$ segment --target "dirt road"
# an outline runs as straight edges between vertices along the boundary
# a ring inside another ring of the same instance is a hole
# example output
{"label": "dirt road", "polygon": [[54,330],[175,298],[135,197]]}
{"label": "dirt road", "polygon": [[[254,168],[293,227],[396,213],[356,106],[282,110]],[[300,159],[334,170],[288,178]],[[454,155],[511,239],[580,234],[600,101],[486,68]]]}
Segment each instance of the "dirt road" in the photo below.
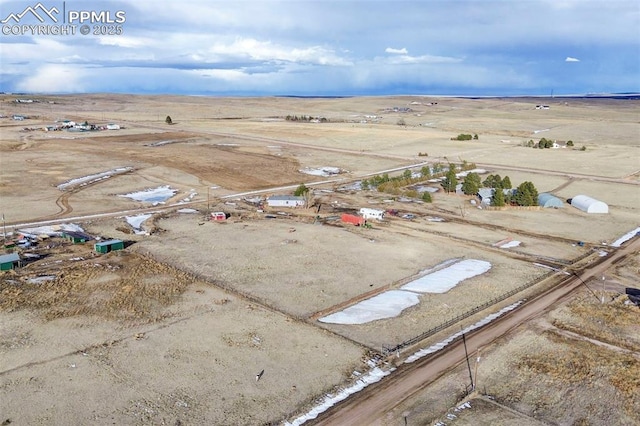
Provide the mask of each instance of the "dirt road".
{"label": "dirt road", "polygon": [[[382,424],[386,414],[404,400],[455,367],[466,358],[462,341],[460,338],[441,351],[410,364],[403,364],[394,372],[381,381],[369,387],[322,414],[310,424],[325,425],[371,425]],[[556,303],[569,297],[574,290],[583,287],[590,277],[600,277],[607,268],[631,254],[640,250],[640,238],[635,238],[626,245],[601,261],[582,271],[580,277],[568,276],[566,280],[551,290],[524,304],[519,308],[511,312],[466,336],[467,352],[473,353],[511,331],[519,325],[544,312]]]}

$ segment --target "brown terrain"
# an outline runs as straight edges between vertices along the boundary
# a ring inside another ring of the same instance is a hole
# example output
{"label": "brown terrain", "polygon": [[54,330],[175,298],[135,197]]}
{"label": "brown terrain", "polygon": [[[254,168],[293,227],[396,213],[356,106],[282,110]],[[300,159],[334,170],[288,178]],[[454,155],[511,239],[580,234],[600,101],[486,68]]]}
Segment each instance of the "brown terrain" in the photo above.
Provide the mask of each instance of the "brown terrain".
{"label": "brown terrain", "polygon": [[[624,294],[625,287],[639,287],[640,265],[637,237],[615,248],[611,243],[639,226],[640,190],[638,151],[640,103],[634,100],[545,98],[550,110],[536,110],[539,99],[471,99],[412,97],[320,99],[268,98],[217,98],[121,95],[33,96],[34,103],[15,103],[16,96],[3,95],[0,105],[0,201],[6,246],[30,229],[75,224],[92,236],[123,239],[126,249],[105,254],[95,253],[92,242],[75,244],[54,235],[29,248],[8,247],[26,259],[22,267],[0,274],[0,421],[14,425],[87,424],[251,425],[295,423],[330,395],[357,383],[373,366],[392,373],[310,421],[321,424],[442,425],[557,424],[565,425],[640,424],[640,311]],[[472,163],[490,173],[509,177],[515,187],[526,180],[564,200],[583,193],[609,204],[609,214],[587,214],[565,203],[563,209],[478,209],[475,197],[435,192],[432,204],[379,191],[350,189],[347,185],[376,174],[401,175],[404,170],[449,163]],[[421,294],[419,303],[395,317],[357,325],[322,323],[318,319],[388,290],[398,288],[425,270],[455,259],[477,259],[492,263],[490,271],[466,280],[444,294]],[[468,365],[460,338],[441,351],[406,365],[407,357],[520,300],[522,305],[467,336]],[[313,189],[310,208],[259,208],[254,198],[292,193],[301,182]],[[340,223],[335,217],[364,207],[399,211],[368,229]],[[117,122],[122,129],[80,132],[41,130],[64,119],[100,125]],[[169,185],[176,194],[160,204],[132,200],[121,195]],[[522,145],[542,137],[560,142],[574,141],[574,148],[534,149]],[[84,185],[73,180],[116,169],[122,172]],[[125,218],[144,213],[151,215],[137,234]],[[323,167],[340,168],[341,173],[324,177],[300,172]],[[209,211],[225,211],[231,217],[219,223],[206,220]],[[325,122],[287,121],[287,115],[323,117]],[[459,133],[478,134],[478,140],[452,141]],[[500,248],[497,242],[519,241],[518,247]],[[394,107],[411,107],[409,112],[394,111]]]}

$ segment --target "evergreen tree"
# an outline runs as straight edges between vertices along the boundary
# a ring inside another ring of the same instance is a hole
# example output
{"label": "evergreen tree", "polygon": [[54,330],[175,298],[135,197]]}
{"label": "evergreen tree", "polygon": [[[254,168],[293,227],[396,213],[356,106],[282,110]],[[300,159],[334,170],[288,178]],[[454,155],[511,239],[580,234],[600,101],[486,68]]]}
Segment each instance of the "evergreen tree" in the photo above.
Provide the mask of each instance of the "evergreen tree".
{"label": "evergreen tree", "polygon": [[421,169],[421,174],[423,178],[427,178],[427,179],[431,177],[431,171],[429,167],[430,166],[423,166]]}
{"label": "evergreen tree", "polygon": [[512,188],[512,184],[509,177],[507,176],[506,176],[502,179],[501,186],[504,189],[510,189]]}
{"label": "evergreen tree", "polygon": [[449,170],[446,174],[445,178],[442,182],[442,186],[447,193],[455,192],[458,181],[456,175],[456,170],[454,164],[449,164]]}
{"label": "evergreen tree", "polygon": [[294,194],[296,196],[303,196],[310,191],[308,187],[306,187],[302,182],[295,191]]}
{"label": "evergreen tree", "polygon": [[172,120],[170,116],[167,116],[165,120],[166,124],[172,125],[170,124],[172,124]]}
{"label": "evergreen tree", "polygon": [[480,176],[476,173],[469,173],[464,179],[462,186],[462,190],[464,194],[469,195],[473,195],[477,193],[481,184],[481,180]]}
{"label": "evergreen tree", "polygon": [[493,188],[501,188],[502,186],[502,179],[499,174],[494,174],[496,175],[489,175],[482,183],[484,187]]}
{"label": "evergreen tree", "polygon": [[424,192],[423,192],[421,197],[422,201],[430,203],[432,202],[432,197],[430,193],[431,192],[426,191]]}
{"label": "evergreen tree", "polygon": [[494,206],[499,207],[505,206],[506,203],[504,194],[502,189],[495,189],[494,192],[493,196],[492,203]]}
{"label": "evergreen tree", "polygon": [[537,205],[538,201],[538,192],[532,182],[526,181],[519,185],[514,195],[513,200],[520,206],[533,206]]}

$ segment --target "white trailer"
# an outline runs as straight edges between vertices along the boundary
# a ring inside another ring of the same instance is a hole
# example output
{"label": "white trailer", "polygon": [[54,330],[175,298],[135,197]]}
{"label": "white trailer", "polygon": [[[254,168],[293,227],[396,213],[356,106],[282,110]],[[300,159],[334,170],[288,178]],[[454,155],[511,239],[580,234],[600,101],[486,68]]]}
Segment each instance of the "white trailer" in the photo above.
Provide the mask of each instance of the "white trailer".
{"label": "white trailer", "polygon": [[365,219],[370,219],[383,220],[384,216],[384,211],[382,210],[367,208],[361,208],[359,212],[361,216]]}

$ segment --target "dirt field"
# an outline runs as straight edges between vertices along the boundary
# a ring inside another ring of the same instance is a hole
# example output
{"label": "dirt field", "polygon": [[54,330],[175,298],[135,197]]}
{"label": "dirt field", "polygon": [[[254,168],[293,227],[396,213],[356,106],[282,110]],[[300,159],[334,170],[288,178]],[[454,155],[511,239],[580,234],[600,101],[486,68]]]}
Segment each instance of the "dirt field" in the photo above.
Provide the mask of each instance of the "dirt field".
{"label": "dirt field", "polygon": [[[555,268],[571,270],[611,250],[610,243],[639,226],[640,194],[637,149],[638,101],[549,99],[550,110],[534,110],[538,99],[437,99],[418,97],[320,99],[163,97],[94,95],[43,97],[32,104],[16,104],[9,95],[0,99],[0,165],[0,206],[8,233],[18,234],[24,224],[53,220],[78,224],[89,234],[126,240],[126,250],[98,256],[90,243],[73,245],[54,237],[20,254],[37,253],[43,257],[0,276],[0,420],[14,424],[276,424],[313,406],[318,398],[368,369],[372,358],[379,359],[382,346],[394,346],[528,282],[533,286],[516,299],[552,285],[554,278],[534,284]],[[454,411],[462,399],[463,367],[391,411],[386,424],[402,425],[406,416],[412,424],[599,424],[633,424],[638,421],[638,354],[637,311],[615,295],[627,286],[637,286],[638,255],[606,274],[607,303],[598,305],[589,293],[514,332],[487,351],[478,369],[479,394],[471,395],[470,408]],[[434,203],[404,202],[374,191],[338,191],[338,187],[374,173],[424,163],[468,162],[520,183],[527,180],[565,200],[581,193],[607,202],[611,213],[591,216],[574,208],[490,211],[471,205],[471,197],[434,193]],[[421,271],[454,259],[476,259],[491,262],[491,269],[442,294],[427,294],[398,317],[360,325],[323,324],[316,319],[383,291],[401,286]],[[313,209],[260,211],[243,198],[292,193],[296,185],[326,182],[314,187]],[[369,229],[343,225],[330,218],[367,206],[415,214],[412,221],[393,216]],[[121,130],[91,132],[41,131],[61,119],[123,125]],[[165,185],[177,190],[174,196],[157,206],[121,195]],[[522,142],[543,137],[585,146],[586,150],[525,148]],[[126,166],[131,170],[87,185],[57,186],[76,179]],[[135,234],[124,217],[143,212],[154,213],[143,225],[149,235]],[[343,173],[327,177],[304,174],[302,168],[339,167]],[[220,224],[204,220],[207,209],[229,212],[230,219]],[[325,117],[329,123],[286,122],[286,115]],[[478,141],[451,141],[458,133],[478,133]],[[504,250],[495,244],[510,239],[521,244]],[[402,114],[389,108],[410,105],[414,111]],[[177,213],[182,206],[199,210],[195,214]],[[29,117],[23,121],[11,120],[13,113]],[[622,413],[619,423],[610,423],[615,412]],[[556,353],[563,363],[550,363]],[[168,114],[175,124],[163,123]]]}

